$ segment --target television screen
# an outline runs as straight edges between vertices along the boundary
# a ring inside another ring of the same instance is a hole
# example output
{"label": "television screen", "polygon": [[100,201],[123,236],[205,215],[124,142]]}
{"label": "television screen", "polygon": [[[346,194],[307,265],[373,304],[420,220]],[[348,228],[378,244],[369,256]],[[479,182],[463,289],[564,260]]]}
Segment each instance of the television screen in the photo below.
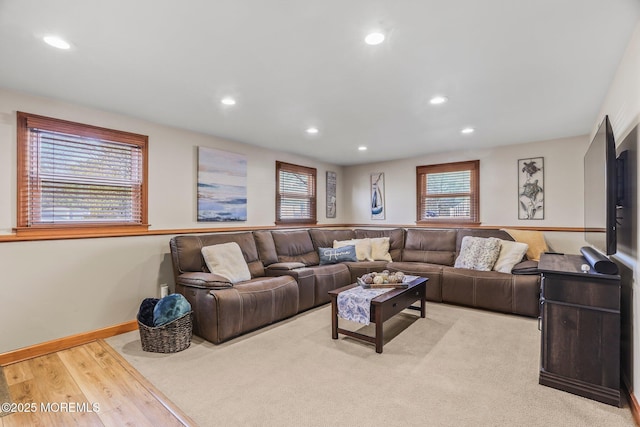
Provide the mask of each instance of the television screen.
{"label": "television screen", "polygon": [[616,198],[617,194],[616,185],[617,175],[616,166],[615,143],[611,125],[606,115],[584,156],[584,210],[585,240],[599,251],[606,255],[614,254],[616,250]]}

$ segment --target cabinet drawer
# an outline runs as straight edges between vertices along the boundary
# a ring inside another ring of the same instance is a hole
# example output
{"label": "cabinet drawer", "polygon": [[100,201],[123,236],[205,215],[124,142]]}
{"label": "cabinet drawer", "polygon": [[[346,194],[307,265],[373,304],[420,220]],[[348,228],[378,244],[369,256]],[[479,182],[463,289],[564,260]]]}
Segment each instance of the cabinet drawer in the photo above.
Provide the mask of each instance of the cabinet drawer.
{"label": "cabinet drawer", "polygon": [[592,276],[586,277],[590,280],[583,279],[578,276],[558,275],[545,273],[542,278],[542,297],[546,300],[555,301],[598,308],[613,310],[620,310],[620,304],[619,281],[611,280],[594,280]]}

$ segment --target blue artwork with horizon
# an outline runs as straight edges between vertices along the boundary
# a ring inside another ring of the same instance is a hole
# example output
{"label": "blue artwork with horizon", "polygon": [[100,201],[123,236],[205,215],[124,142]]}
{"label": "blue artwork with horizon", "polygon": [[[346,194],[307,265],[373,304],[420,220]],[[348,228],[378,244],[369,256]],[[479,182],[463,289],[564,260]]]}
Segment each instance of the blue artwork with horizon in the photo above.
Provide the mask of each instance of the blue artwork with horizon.
{"label": "blue artwork with horizon", "polygon": [[246,156],[238,154],[205,147],[198,147],[198,221],[222,222],[227,221],[247,221],[247,163]]}

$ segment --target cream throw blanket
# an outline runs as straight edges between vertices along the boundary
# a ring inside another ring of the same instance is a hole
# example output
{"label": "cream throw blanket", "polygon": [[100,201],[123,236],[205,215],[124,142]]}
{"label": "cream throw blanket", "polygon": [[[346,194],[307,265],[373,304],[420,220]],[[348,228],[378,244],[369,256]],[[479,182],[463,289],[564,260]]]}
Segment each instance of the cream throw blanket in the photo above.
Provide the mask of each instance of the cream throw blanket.
{"label": "cream throw blanket", "polygon": [[502,229],[505,231],[517,242],[527,243],[528,247],[526,254],[529,260],[539,261],[541,254],[549,250],[548,246],[545,240],[542,232],[538,231],[511,229]]}
{"label": "cream throw blanket", "polygon": [[207,266],[210,272],[219,275],[228,279],[231,283],[235,283],[252,279],[251,275],[241,250],[238,244],[234,242],[226,243],[203,247],[201,251]]}

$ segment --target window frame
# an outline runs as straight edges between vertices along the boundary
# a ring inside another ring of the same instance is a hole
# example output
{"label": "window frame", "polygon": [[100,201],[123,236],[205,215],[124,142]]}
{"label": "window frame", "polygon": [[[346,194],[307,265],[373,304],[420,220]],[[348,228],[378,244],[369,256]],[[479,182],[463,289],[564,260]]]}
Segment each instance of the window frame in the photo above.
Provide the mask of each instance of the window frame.
{"label": "window frame", "polygon": [[[97,236],[117,236],[145,232],[149,229],[148,218],[148,136],[43,116],[17,111],[17,205],[16,209],[17,225],[14,230],[17,236],[31,236],[35,238],[68,238],[81,237],[86,235]],[[34,123],[41,129],[57,132],[61,132],[83,137],[99,139],[139,147],[142,158],[141,178],[142,182],[138,195],[140,202],[140,222],[103,222],[99,221],[95,222],[46,224],[29,224],[29,211],[31,204],[29,192],[29,182],[28,171],[30,160],[29,154],[30,134],[30,129],[35,127]]]}
{"label": "window frame", "polygon": [[[467,161],[417,166],[416,169],[416,223],[418,224],[443,226],[448,224],[455,225],[465,224],[466,225],[480,225],[480,176],[479,172],[480,160]],[[469,219],[442,218],[425,218],[421,217],[422,211],[421,207],[423,198],[428,198],[422,187],[423,176],[437,173],[458,172],[461,171],[470,171],[470,189],[469,193],[447,193],[438,196],[441,197],[451,197],[452,195],[469,196],[471,205]]]}
{"label": "window frame", "polygon": [[[317,170],[318,169],[279,161],[276,161],[276,183],[275,206],[275,224],[280,225],[284,224],[288,225],[297,224],[317,224]],[[304,173],[313,177],[313,182],[312,187],[313,195],[306,195],[311,204],[310,210],[311,218],[300,218],[282,219],[281,214],[281,202],[282,196],[280,192],[280,171],[285,171],[293,173]]]}

